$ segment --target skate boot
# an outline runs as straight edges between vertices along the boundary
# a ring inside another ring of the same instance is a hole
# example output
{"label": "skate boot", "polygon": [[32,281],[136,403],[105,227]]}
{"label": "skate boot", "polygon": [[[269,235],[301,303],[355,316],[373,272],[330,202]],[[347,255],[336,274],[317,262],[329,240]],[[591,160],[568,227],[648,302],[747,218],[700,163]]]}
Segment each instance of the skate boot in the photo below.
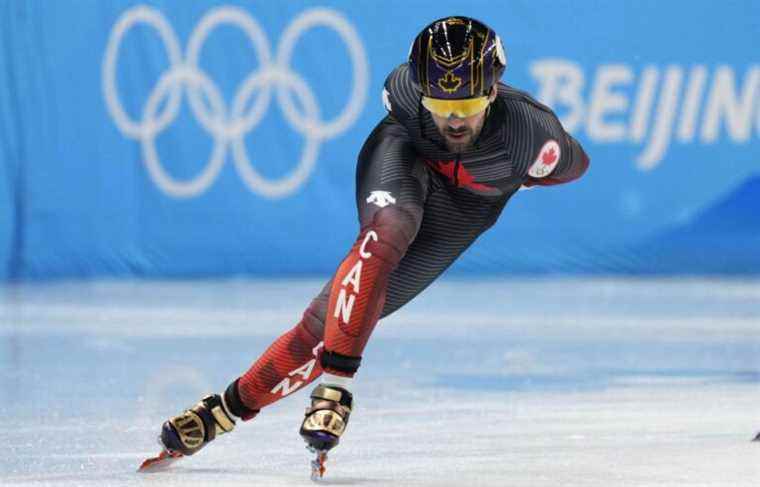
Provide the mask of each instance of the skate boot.
{"label": "skate boot", "polygon": [[219,395],[210,395],[205,397],[193,407],[174,417],[164,422],[159,439],[163,451],[156,457],[145,460],[138,471],[152,471],[164,468],[180,458],[194,454],[219,435],[232,431],[236,423],[227,412]]}
{"label": "skate boot", "polygon": [[351,393],[339,387],[322,384],[315,388],[311,394],[311,406],[307,409],[299,432],[306,442],[309,450],[316,454],[316,459],[311,462],[312,471],[311,476],[313,480],[317,480],[324,476],[327,452],[338,444],[341,436],[344,432],[353,406],[353,399]]}

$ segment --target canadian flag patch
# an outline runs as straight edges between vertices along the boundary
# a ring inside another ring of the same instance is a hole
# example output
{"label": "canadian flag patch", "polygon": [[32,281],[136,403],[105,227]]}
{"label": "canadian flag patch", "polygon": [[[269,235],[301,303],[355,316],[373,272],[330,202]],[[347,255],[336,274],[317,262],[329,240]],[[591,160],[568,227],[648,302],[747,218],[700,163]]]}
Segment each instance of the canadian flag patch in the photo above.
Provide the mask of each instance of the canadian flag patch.
{"label": "canadian flag patch", "polygon": [[546,142],[542,147],[535,161],[531,166],[528,172],[529,175],[535,178],[542,178],[549,175],[554,169],[560,160],[561,154],[560,147],[557,141],[552,139]]}

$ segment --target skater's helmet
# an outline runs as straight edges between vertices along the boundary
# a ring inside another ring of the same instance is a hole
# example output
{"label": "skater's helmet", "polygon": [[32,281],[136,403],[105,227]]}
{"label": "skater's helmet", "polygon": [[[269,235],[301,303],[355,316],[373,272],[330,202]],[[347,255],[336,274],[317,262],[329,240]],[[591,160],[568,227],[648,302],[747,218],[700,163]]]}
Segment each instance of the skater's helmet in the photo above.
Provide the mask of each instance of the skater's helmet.
{"label": "skater's helmet", "polygon": [[422,93],[424,106],[434,113],[442,115],[453,113],[458,116],[469,116],[485,109],[491,89],[499,80],[506,67],[506,55],[499,36],[488,26],[477,20],[462,16],[454,16],[436,20],[424,28],[414,40],[410,49],[408,62],[411,76]]}

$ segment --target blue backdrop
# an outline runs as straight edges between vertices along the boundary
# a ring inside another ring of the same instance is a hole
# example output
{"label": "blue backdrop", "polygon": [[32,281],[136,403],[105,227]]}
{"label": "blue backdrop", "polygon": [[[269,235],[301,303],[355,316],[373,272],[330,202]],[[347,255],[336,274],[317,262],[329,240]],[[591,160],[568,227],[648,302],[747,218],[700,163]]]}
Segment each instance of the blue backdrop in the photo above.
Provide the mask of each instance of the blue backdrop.
{"label": "blue backdrop", "polygon": [[0,162],[0,278],[37,278],[103,275],[186,276],[235,274],[288,275],[332,272],[355,237],[354,168],[359,147],[384,112],[380,96],[386,74],[405,59],[411,39],[429,20],[455,13],[481,18],[501,34],[510,60],[504,81],[529,91],[556,109],[567,129],[581,140],[593,163],[583,180],[563,187],[540,188],[516,194],[499,223],[454,266],[454,273],[543,272],[586,273],[759,273],[760,269],[760,64],[756,45],[760,32],[760,3],[753,1],[555,1],[467,2],[334,2],[104,1],[16,1],[0,3]]}

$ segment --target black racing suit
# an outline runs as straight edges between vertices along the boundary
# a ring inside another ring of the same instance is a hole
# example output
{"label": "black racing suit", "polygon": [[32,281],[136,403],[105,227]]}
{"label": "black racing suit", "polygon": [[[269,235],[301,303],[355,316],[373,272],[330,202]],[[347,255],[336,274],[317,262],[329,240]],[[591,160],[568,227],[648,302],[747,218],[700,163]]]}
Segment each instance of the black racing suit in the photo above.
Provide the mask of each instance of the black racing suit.
{"label": "black racing suit", "polygon": [[356,201],[361,229],[353,246],[331,279],[306,310],[300,323],[273,343],[231,390],[235,392],[227,401],[238,404],[245,417],[314,380],[324,370],[336,375],[352,376],[359,367],[362,352],[378,319],[395,312],[429,285],[496,220],[507,202],[522,186],[561,184],[582,176],[590,162],[578,142],[565,132],[554,113],[525,93],[499,83],[497,97],[490,106],[480,134],[469,149],[461,153],[450,152],[410,78],[406,64],[395,69],[386,80],[384,97],[388,114],[371,133],[360,152],[356,175]]}
{"label": "black racing suit", "polygon": [[[369,239],[367,243],[381,248],[376,252],[385,265],[367,279],[376,296],[362,289],[355,293],[357,300],[364,294],[369,302],[364,309],[343,321],[339,308],[347,303],[338,297],[342,289],[349,287],[335,282],[335,277],[343,278],[341,268],[315,301],[328,305],[325,351],[358,358],[377,319],[390,314],[408,302],[429,285],[498,218],[507,201],[523,186],[558,184],[581,177],[588,165],[588,158],[576,140],[566,133],[552,111],[526,94],[502,84],[498,84],[498,95],[489,108],[482,130],[470,149],[460,153],[450,153],[430,114],[421,104],[421,95],[412,82],[406,65],[401,65],[386,80],[384,98],[389,113],[373,131],[361,150],[356,173],[356,199],[361,230],[357,243],[364,241],[368,231],[375,228],[380,240]],[[371,302],[383,298],[382,306]],[[329,358],[322,364],[331,366]]]}

